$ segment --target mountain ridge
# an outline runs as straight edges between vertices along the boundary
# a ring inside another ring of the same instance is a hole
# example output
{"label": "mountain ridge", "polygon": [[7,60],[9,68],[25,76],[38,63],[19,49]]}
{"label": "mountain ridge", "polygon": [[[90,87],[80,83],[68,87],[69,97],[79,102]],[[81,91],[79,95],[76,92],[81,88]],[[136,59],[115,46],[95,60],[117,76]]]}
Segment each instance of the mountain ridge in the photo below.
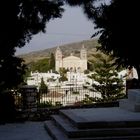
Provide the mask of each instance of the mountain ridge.
{"label": "mountain ridge", "polygon": [[[95,52],[95,47],[99,45],[98,44],[97,39],[91,39],[89,40],[84,40],[79,42],[75,42],[67,44],[61,45],[59,46],[62,51],[63,55],[66,56],[70,55],[70,53],[74,53],[75,56],[78,56],[80,52],[80,50],[83,44],[87,50],[87,53],[89,57],[94,50]],[[21,58],[25,61],[26,64],[28,64],[32,62],[37,62],[38,60],[50,57],[50,54],[55,52],[55,51],[58,46],[54,46],[56,47],[48,48],[43,50],[35,51],[19,55],[17,56]]]}

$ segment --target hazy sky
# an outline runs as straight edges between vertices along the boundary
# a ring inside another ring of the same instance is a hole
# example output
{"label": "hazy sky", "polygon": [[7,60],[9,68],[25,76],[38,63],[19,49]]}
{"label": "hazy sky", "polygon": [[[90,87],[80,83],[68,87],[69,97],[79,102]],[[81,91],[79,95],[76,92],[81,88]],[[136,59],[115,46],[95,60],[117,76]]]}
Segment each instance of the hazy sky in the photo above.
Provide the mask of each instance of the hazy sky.
{"label": "hazy sky", "polygon": [[39,34],[34,36],[30,42],[30,43],[23,47],[24,48],[17,49],[17,53],[15,54],[21,54],[45,49],[61,45],[74,42],[90,39],[91,36],[94,32],[94,27],[92,22],[87,19],[82,10],[80,7],[76,7],[72,8],[67,6],[65,11],[63,14],[62,18],[59,18],[52,20],[47,24],[46,33],[39,33]]}

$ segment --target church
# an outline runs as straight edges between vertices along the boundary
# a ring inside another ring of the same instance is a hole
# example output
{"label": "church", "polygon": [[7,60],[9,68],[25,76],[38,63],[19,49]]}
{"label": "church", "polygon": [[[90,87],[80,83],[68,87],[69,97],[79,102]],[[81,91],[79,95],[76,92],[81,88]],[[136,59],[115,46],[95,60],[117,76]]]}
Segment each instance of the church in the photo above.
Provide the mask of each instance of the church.
{"label": "church", "polygon": [[57,47],[55,54],[55,70],[58,71],[61,69],[59,68],[64,68],[69,70],[72,71],[80,72],[84,72],[84,70],[87,70],[87,52],[83,44],[82,47],[80,51],[80,57],[78,57],[74,56],[71,52],[70,56],[66,57],[63,57],[63,54],[60,48],[61,47]]}

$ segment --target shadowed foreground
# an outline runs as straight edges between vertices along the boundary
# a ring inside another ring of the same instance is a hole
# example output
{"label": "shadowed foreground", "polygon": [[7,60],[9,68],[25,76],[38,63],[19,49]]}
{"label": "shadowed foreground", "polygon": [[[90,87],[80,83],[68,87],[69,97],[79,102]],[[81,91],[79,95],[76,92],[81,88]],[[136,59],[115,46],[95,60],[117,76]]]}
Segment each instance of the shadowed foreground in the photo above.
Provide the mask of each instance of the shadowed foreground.
{"label": "shadowed foreground", "polygon": [[51,140],[51,139],[45,130],[43,126],[43,122],[27,122],[23,123],[14,123],[2,125],[0,125],[0,140]]}

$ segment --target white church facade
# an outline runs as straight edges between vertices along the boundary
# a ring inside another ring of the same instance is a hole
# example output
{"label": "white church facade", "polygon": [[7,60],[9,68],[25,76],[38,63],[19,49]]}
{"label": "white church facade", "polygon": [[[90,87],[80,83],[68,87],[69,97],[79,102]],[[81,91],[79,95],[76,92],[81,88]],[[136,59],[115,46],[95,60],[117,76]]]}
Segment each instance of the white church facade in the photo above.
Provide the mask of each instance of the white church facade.
{"label": "white church facade", "polygon": [[78,57],[74,56],[71,52],[71,55],[67,57],[63,57],[63,54],[60,48],[61,47],[57,47],[55,54],[55,70],[58,71],[61,69],[59,68],[64,68],[69,70],[71,71],[75,71],[84,72],[84,70],[87,70],[87,52],[84,46],[85,45],[83,45],[80,51],[80,57]]}

